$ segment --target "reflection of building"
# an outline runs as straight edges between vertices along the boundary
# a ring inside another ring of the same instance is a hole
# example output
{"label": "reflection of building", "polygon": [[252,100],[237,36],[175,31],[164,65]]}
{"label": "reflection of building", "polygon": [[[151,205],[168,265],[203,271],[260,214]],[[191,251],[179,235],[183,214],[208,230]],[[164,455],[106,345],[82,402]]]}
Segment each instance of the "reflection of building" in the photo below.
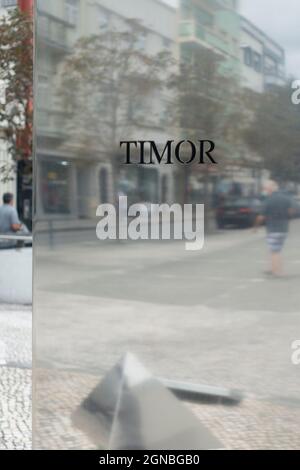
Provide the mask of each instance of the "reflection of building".
{"label": "reflection of building", "polygon": [[[65,121],[65,113],[60,104],[60,99],[56,92],[57,88],[57,78],[60,67],[78,38],[96,34],[112,28],[123,30],[129,18],[134,18],[141,21],[143,32],[138,45],[141,51],[151,55],[164,49],[168,49],[176,54],[177,25],[176,20],[176,10],[159,0],[128,0],[124,3],[117,0],[101,0],[90,2],[83,0],[54,0],[50,2],[39,0],[37,4],[39,12],[38,33],[38,67],[37,86],[38,96],[36,118],[38,130],[38,170],[42,184],[37,202],[39,215],[47,217],[54,213],[74,217],[94,217],[99,203],[115,200],[112,162],[101,146],[96,152],[92,145],[80,151],[74,142],[66,142]],[[125,166],[121,171],[120,191],[127,193],[130,198],[138,198],[152,201],[172,198],[172,175],[169,168],[162,165],[151,169],[138,167],[131,167],[129,172]],[[138,122],[131,137],[145,140],[154,138],[158,145],[165,142],[169,137],[165,132],[162,107],[165,97],[157,92],[157,96],[144,96],[131,107],[131,113],[135,113],[134,120]],[[149,118],[155,114],[147,111],[156,107],[156,115],[160,115],[159,121]],[[141,122],[141,118],[147,117],[148,121],[146,125]]]}
{"label": "reflection of building", "polygon": [[[262,93],[272,85],[283,85],[285,81],[285,57],[284,50],[270,38],[249,21],[239,15],[237,0],[180,0],[180,12],[179,37],[181,58],[193,60],[199,48],[210,49],[224,58],[220,72],[235,78],[237,84],[257,92]],[[228,184],[233,181],[241,184],[245,192],[252,193],[259,191],[262,179],[268,176],[267,172],[261,169],[261,159],[248,151],[238,150],[233,154],[230,148],[228,150],[225,145],[223,151],[227,159],[232,158],[232,164],[228,166],[223,175],[219,173],[215,179],[221,181],[226,180]],[[202,198],[204,190],[199,177],[192,175],[191,179],[194,192]],[[220,87],[222,87],[222,81],[220,76]]]}
{"label": "reflection of building", "polygon": [[243,85],[248,88],[260,93],[267,89],[269,86],[276,85],[280,86],[285,84],[285,53],[282,47],[270,38],[253,24],[245,18],[241,17],[241,51],[242,73]]}
{"label": "reflection of building", "polygon": [[[220,58],[219,72],[212,87],[223,87],[222,78],[226,77],[232,83],[232,87],[238,86],[240,78],[241,67],[240,60],[240,26],[238,10],[238,2],[234,0],[180,0],[179,42],[181,59],[186,62],[201,61],[202,50],[211,51],[211,57]],[[202,202],[208,199],[207,193],[212,194],[220,181],[226,176],[226,172],[232,174],[231,162],[238,161],[239,157],[239,152],[226,142],[225,136],[219,136],[218,149],[222,157],[223,161],[227,161],[226,169],[212,169],[208,177],[202,172],[194,173],[189,176],[189,188],[190,198],[195,202]],[[223,119],[233,106],[228,100],[219,118]]]}
{"label": "reflection of building", "polygon": [[239,20],[236,0],[180,0],[180,15],[179,38],[181,46],[181,52],[182,56],[189,56],[195,47],[202,47],[209,48],[225,57],[223,67],[225,72],[232,74],[238,74],[240,65],[239,58]]}
{"label": "reflection of building", "polygon": [[[92,2],[84,0],[38,0],[39,20],[37,25],[38,41],[37,54],[38,60],[36,121],[38,129],[38,170],[42,184],[37,208],[40,215],[47,217],[53,214],[74,217],[93,217],[100,202],[114,201],[116,192],[111,156],[101,148],[95,149],[93,145],[80,149],[71,138],[66,139],[66,115],[57,92],[60,67],[72,50],[77,39],[109,30],[113,27],[123,29],[129,18],[136,18],[142,22],[143,32],[139,41],[139,48],[147,54],[152,54],[163,49],[169,49],[175,57],[190,57],[197,48],[209,49],[223,56],[221,73],[233,76],[256,91],[262,91],[272,81],[271,76],[276,71],[278,80],[281,76],[284,57],[283,50],[238,14],[238,2],[234,0],[180,0],[179,29],[178,31],[177,11],[159,0],[96,0]],[[121,168],[119,191],[126,193],[133,203],[138,198],[145,201],[172,201],[174,196],[173,187],[178,184],[172,168],[163,165],[152,168],[132,166]],[[133,118],[138,123],[130,137],[135,140],[155,140],[158,145],[171,138],[164,115],[163,104],[167,97],[158,93],[150,96],[134,96],[128,119]],[[257,179],[256,159],[251,168],[239,168],[239,151],[235,156],[229,148],[226,153],[237,165],[229,169],[228,179],[235,177],[244,183],[252,190]],[[199,177],[193,174],[191,178],[192,184],[190,189],[193,194],[203,194],[205,188]],[[212,174],[210,179],[217,181],[219,174]],[[82,120],[85,124],[89,121],[83,113]],[[78,135],[82,131],[78,125]],[[151,116],[157,115],[151,122]],[[90,141],[95,140],[91,134]],[[146,118],[148,123],[142,122]],[[155,113],[150,112],[155,108]]]}
{"label": "reflection of building", "polygon": [[[241,45],[242,81],[240,85],[257,93],[262,93],[268,90],[272,86],[284,86],[286,82],[285,77],[285,54],[284,49],[247,19],[240,17],[241,33]],[[269,171],[261,168],[261,158],[257,155],[251,154],[251,160],[253,163],[253,168],[248,171],[248,177],[243,178],[250,184],[252,180],[253,191],[258,193],[261,189],[262,181],[269,177]]]}

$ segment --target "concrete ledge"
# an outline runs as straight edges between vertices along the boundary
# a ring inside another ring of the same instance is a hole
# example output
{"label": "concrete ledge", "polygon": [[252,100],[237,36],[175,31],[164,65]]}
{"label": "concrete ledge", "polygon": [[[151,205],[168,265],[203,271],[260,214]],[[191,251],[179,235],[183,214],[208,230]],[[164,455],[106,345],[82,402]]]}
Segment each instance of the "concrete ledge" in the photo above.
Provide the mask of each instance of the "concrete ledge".
{"label": "concrete ledge", "polygon": [[32,248],[23,248],[21,249],[16,249],[0,250],[0,301],[9,304],[23,304],[27,305],[32,303]]}
{"label": "concrete ledge", "polygon": [[201,384],[195,384],[164,379],[161,379],[162,383],[179,398],[179,399],[196,403],[209,403],[226,405],[231,406],[239,405],[244,397],[241,391],[220,387],[212,386]]}

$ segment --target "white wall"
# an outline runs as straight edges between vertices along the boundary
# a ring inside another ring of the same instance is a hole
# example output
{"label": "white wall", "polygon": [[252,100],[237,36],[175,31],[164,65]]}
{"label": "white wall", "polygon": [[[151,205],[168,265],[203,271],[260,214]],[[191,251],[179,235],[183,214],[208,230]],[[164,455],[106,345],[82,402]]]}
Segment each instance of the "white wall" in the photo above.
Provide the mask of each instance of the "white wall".
{"label": "white wall", "polygon": [[[12,161],[10,155],[8,154],[7,147],[5,140],[4,141],[0,133],[0,168],[4,165],[12,166]],[[15,174],[12,172],[13,180],[5,183],[1,182],[1,172],[0,174],[0,204],[2,204],[2,197],[5,192],[12,192],[16,197],[16,181]],[[0,100],[2,104],[5,103],[5,89],[2,81],[0,81]],[[6,12],[6,10],[0,7],[0,19]]]}

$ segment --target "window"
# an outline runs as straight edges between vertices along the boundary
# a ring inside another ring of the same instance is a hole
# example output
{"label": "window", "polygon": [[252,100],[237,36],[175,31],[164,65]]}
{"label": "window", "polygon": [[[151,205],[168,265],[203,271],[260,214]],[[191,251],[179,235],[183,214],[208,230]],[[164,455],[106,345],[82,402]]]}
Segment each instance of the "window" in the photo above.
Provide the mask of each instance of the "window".
{"label": "window", "polygon": [[61,162],[46,161],[41,164],[40,188],[42,205],[45,213],[48,214],[66,214],[70,213],[69,196],[69,175],[70,175],[68,162],[61,161]]}
{"label": "window", "polygon": [[244,50],[244,62],[247,66],[251,67],[252,65],[252,49],[250,47],[246,47]]}
{"label": "window", "polygon": [[65,3],[65,17],[66,21],[73,25],[76,25],[78,21],[79,7],[79,0],[66,0]]}
{"label": "window", "polygon": [[13,7],[17,6],[18,0],[1,0],[0,3],[2,7],[6,8]]}
{"label": "window", "polygon": [[45,75],[40,75],[38,78],[37,91],[37,98],[41,108],[46,109],[44,108],[49,109],[50,105],[49,86],[49,84],[48,77],[44,76]]}
{"label": "window", "polygon": [[193,6],[191,0],[182,0],[181,3],[181,15],[183,19],[190,19],[192,15],[193,10]]}
{"label": "window", "polygon": [[99,28],[102,30],[106,30],[109,25],[110,16],[109,13],[102,9],[99,9],[98,20]]}
{"label": "window", "polygon": [[197,23],[198,23],[202,25],[211,26],[213,25],[213,16],[209,13],[202,9],[198,7],[195,7],[194,14]]}
{"label": "window", "polygon": [[272,75],[276,75],[278,70],[278,65],[274,59],[267,56],[265,58],[265,72]]}
{"label": "window", "polygon": [[41,15],[39,19],[38,26],[39,35],[40,34],[44,35],[42,36],[48,38],[50,35],[50,22],[48,17],[47,16],[43,16]]}
{"label": "window", "polygon": [[36,119],[37,127],[38,129],[47,128],[49,127],[49,113],[46,111],[37,111],[36,114]]}
{"label": "window", "polygon": [[262,57],[259,53],[253,52],[253,67],[255,70],[255,71],[259,73],[262,72]]}
{"label": "window", "polygon": [[147,35],[146,32],[141,32],[138,36],[136,42],[136,48],[141,51],[145,50],[146,46]]}
{"label": "window", "polygon": [[172,41],[171,40],[167,38],[163,38],[162,43],[163,41],[163,47],[167,49],[171,48]]}

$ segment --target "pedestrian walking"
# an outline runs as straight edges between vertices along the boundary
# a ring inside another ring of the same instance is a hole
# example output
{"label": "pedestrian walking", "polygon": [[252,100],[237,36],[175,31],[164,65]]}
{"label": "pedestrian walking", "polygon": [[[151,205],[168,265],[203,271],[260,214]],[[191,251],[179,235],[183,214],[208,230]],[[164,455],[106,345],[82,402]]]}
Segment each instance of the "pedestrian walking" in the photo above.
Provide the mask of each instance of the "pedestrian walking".
{"label": "pedestrian walking", "polygon": [[271,265],[270,270],[266,271],[266,274],[277,277],[283,276],[283,266],[281,253],[288,234],[290,217],[293,211],[291,198],[280,190],[278,185],[275,181],[271,180],[264,184],[264,190],[267,196],[263,208],[262,212],[257,218],[255,226],[259,226],[265,223],[267,234],[266,240],[271,254]]}

